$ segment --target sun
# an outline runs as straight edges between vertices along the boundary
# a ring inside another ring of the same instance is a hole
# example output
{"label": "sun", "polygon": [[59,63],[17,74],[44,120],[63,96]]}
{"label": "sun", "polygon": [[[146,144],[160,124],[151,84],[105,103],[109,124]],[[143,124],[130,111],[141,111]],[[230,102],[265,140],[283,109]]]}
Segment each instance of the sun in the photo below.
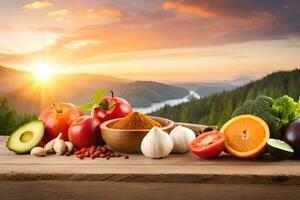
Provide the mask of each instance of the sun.
{"label": "sun", "polygon": [[54,67],[54,66],[49,63],[38,63],[34,69],[33,73],[35,77],[35,78],[38,82],[42,82],[42,83],[51,81],[51,80],[55,74]]}

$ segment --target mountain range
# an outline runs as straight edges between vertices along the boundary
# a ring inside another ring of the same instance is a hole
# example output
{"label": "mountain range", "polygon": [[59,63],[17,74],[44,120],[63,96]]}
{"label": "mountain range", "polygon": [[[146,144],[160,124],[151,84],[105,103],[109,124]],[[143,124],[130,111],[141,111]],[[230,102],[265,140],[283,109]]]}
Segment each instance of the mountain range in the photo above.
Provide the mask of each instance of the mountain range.
{"label": "mountain range", "polygon": [[192,90],[198,93],[201,97],[205,97],[210,95],[225,91],[229,91],[241,86],[245,85],[255,80],[255,78],[253,77],[241,77],[241,78],[230,80],[214,82],[197,82],[176,83],[173,85],[180,87],[185,88],[189,90]]}
{"label": "mountain range", "polygon": [[285,95],[288,95],[292,97],[296,100],[298,100],[300,95],[300,69],[296,69],[291,71],[283,71],[275,72],[259,80],[254,81],[230,91],[225,91],[202,98],[198,100],[195,100],[172,107],[167,106],[157,112],[150,114],[152,115],[164,117],[177,121],[221,126],[225,122],[230,119],[232,113],[237,107],[241,106],[244,101],[248,99],[253,99],[259,95],[266,95],[275,98]]}
{"label": "mountain range", "polygon": [[91,101],[92,95],[100,88],[105,88],[108,90],[113,90],[115,95],[126,99],[135,107],[143,107],[150,106],[151,103],[160,102],[169,99],[181,98],[189,94],[187,89],[182,88],[175,86],[161,83],[145,81],[131,81],[103,75],[83,74],[59,74],[55,76],[49,85],[45,84],[38,84],[32,74],[28,72],[11,69],[10,68],[0,67],[0,97],[4,97],[8,99],[9,104],[19,112],[25,112],[30,113],[35,112],[39,112],[46,106],[54,102],[60,102],[62,101],[71,102],[78,105]]}

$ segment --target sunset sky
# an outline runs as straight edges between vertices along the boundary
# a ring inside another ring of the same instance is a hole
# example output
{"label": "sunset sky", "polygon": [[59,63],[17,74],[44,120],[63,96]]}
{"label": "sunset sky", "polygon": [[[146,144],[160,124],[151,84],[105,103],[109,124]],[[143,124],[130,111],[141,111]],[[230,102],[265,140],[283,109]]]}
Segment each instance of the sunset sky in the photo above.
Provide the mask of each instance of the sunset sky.
{"label": "sunset sky", "polygon": [[131,79],[163,81],[204,81],[227,80],[245,76],[260,77],[273,71],[300,67],[300,0],[294,0],[149,0],[49,0],[45,1],[21,0],[0,0],[0,65],[23,70],[32,70],[42,63],[46,63],[54,69],[56,73],[83,73],[102,74]]}

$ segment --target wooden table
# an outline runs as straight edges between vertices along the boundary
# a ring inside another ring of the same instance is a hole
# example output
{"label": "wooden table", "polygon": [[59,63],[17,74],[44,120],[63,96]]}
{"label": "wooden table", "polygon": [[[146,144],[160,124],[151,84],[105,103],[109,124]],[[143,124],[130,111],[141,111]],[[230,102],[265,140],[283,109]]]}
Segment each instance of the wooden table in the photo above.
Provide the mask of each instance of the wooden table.
{"label": "wooden table", "polygon": [[73,156],[69,157],[50,155],[46,157],[35,157],[28,155],[17,155],[8,151],[4,144],[7,137],[1,136],[0,141],[0,199],[31,199],[121,199],[164,199],[168,198],[173,200],[186,199],[228,199],[232,200],[237,199],[295,199],[300,200],[300,160],[277,161],[267,156],[257,160],[245,160],[237,159],[225,154],[214,160],[208,160],[196,158],[191,154],[171,155],[167,158],[155,160],[149,159],[141,155],[130,155],[129,159],[120,158],[104,159],[88,159],[80,160]]}

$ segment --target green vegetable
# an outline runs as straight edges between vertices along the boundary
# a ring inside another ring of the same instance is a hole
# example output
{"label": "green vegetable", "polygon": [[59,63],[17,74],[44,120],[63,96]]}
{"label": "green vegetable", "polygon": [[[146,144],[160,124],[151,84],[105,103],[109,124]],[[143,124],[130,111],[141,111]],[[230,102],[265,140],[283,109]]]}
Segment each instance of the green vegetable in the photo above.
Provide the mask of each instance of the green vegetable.
{"label": "green vegetable", "polygon": [[295,118],[300,118],[300,96],[297,104],[297,107],[295,113]]}
{"label": "green vegetable", "polygon": [[268,125],[270,130],[271,138],[281,139],[281,134],[282,126],[281,121],[273,110],[272,105],[274,104],[274,100],[272,98],[265,96],[259,96],[254,100],[248,100],[244,102],[242,106],[238,108],[233,112],[232,117],[245,114],[251,114],[259,117],[263,119]]}
{"label": "green vegetable", "polygon": [[283,127],[287,126],[291,120],[292,121],[295,117],[295,113],[297,108],[297,104],[294,100],[294,99],[286,95],[285,96],[277,98],[272,106],[272,108],[273,110],[280,119],[282,126]]}
{"label": "green vegetable", "polygon": [[107,91],[106,89],[99,89],[93,96],[93,100],[92,102],[81,105],[78,107],[82,110],[90,110],[97,106],[99,106],[99,105],[102,101],[102,100],[105,95]]}

